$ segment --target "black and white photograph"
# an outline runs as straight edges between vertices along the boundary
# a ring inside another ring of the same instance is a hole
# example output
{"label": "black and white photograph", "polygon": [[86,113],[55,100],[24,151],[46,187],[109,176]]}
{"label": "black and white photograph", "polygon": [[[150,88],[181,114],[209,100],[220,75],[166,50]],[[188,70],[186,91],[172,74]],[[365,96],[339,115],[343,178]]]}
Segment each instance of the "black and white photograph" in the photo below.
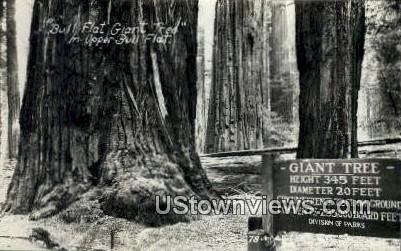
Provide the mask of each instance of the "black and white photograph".
{"label": "black and white photograph", "polygon": [[131,251],[152,250],[337,251],[401,251],[401,0],[0,0],[0,251]]}

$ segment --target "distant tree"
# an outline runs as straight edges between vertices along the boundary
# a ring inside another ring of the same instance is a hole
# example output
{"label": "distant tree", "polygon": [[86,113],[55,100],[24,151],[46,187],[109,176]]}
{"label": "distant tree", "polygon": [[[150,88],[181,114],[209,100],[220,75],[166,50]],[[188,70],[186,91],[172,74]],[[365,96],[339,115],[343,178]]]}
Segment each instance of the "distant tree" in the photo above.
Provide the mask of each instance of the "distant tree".
{"label": "distant tree", "polygon": [[383,17],[378,21],[377,34],[377,39],[375,39],[373,47],[376,53],[376,58],[378,62],[378,67],[377,71],[378,79],[378,85],[381,110],[377,120],[384,122],[384,132],[381,132],[382,136],[387,136],[393,134],[400,134],[401,130],[401,53],[400,43],[401,39],[401,1],[387,0],[381,3],[383,7]]}
{"label": "distant tree", "polygon": [[292,123],[295,121],[296,112],[295,105],[298,83],[295,46],[295,9],[293,5],[293,1],[285,1],[272,1],[272,17],[271,24],[272,28],[271,37],[270,67],[271,71],[271,87],[272,91],[271,100],[272,111],[282,118],[283,122]]}
{"label": "distant tree", "polygon": [[8,101],[8,142],[9,158],[17,158],[18,152],[18,147],[20,136],[19,116],[20,112],[20,96],[19,92],[18,71],[17,43],[16,35],[15,4],[15,0],[7,0],[6,7],[6,22],[7,60],[7,79]]}
{"label": "distant tree", "polygon": [[271,109],[266,127],[265,146],[276,146],[293,145],[294,142],[297,142],[298,132],[298,103],[299,84],[297,64],[296,59],[295,30],[295,12],[294,1],[290,0],[282,0],[280,1],[272,1],[271,8],[271,32],[270,47],[271,47],[269,60],[270,72],[270,85],[271,93],[269,102]]}
{"label": "distant tree", "polygon": [[365,57],[363,65],[361,87],[361,101],[365,103],[359,107],[359,127],[361,134],[370,139],[399,136],[401,132],[401,59],[401,47],[399,46],[401,39],[401,2],[396,0],[386,0],[382,1],[366,1],[366,36]]}
{"label": "distant tree", "polygon": [[[0,139],[4,132],[2,131],[3,125],[2,125],[4,122],[2,116],[2,112],[4,108],[4,101],[2,100],[2,96],[1,94],[5,88],[6,86],[6,82],[3,77],[4,76],[3,71],[5,67],[6,60],[2,49],[3,49],[5,41],[4,36],[5,38],[5,32],[1,24],[0,28]],[[4,18],[4,0],[0,0],[0,24],[4,23],[3,22]],[[0,141],[0,145],[6,143],[4,142]]]}
{"label": "distant tree", "polygon": [[364,56],[366,27],[365,22],[365,0],[358,1],[352,0],[351,3],[350,28],[352,32],[351,41],[351,68],[352,66],[351,75],[352,86],[351,95],[351,158],[358,158],[358,101],[359,97],[360,85],[362,74],[362,64]]}
{"label": "distant tree", "polygon": [[205,32],[203,28],[198,29],[198,40],[197,63],[197,98],[196,127],[195,125],[196,131],[195,135],[196,137],[196,148],[199,154],[204,152],[206,131],[206,127],[207,121],[206,122],[208,105],[206,98],[206,87],[205,72],[206,68],[205,55]]}

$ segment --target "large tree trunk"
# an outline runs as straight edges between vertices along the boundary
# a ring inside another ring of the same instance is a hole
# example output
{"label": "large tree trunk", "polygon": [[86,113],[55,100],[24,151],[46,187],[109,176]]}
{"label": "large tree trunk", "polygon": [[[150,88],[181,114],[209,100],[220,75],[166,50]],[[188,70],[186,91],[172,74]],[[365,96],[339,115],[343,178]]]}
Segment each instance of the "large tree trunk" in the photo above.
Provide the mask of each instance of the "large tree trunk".
{"label": "large tree trunk", "polygon": [[350,26],[352,30],[352,45],[351,63],[352,67],[351,76],[352,85],[351,100],[351,126],[352,124],[351,133],[351,158],[358,158],[358,101],[359,97],[360,85],[362,73],[362,66],[364,55],[365,35],[366,31],[365,20],[365,4],[364,0],[360,1],[352,1],[351,4],[352,11],[351,16],[351,21]]}
{"label": "large tree trunk", "polygon": [[358,58],[354,52],[360,46],[355,44],[353,37],[358,37],[354,33],[359,31],[351,20],[351,15],[356,13],[355,9],[357,5],[347,1],[333,1],[327,2],[321,1],[313,2],[298,1],[296,5],[297,33],[297,50],[298,66],[300,73],[300,102],[299,106],[300,128],[298,154],[298,158],[346,158],[350,156],[351,136],[351,93],[358,80],[358,76],[354,75],[353,69],[360,69],[360,66],[353,68],[353,64],[360,64],[359,60],[352,60]]}
{"label": "large tree trunk", "polygon": [[215,37],[213,57],[213,79],[212,83],[206,145],[206,152],[213,152],[263,148],[263,115],[264,103],[263,98],[265,82],[265,70],[264,57],[267,57],[268,48],[265,41],[268,30],[266,23],[266,8],[269,8],[269,2],[264,0],[242,0],[238,1],[232,0],[218,0],[216,8]]}
{"label": "large tree trunk", "polygon": [[[22,136],[18,164],[9,189],[7,200],[7,209],[15,213],[25,213],[36,210],[35,217],[43,217],[56,213],[78,199],[81,194],[96,186],[100,188],[101,207],[105,213],[126,218],[147,220],[155,215],[154,195],[193,195],[208,199],[217,196],[212,189],[195,150],[194,138],[196,106],[196,49],[197,1],[169,0],[147,1],[80,1],[36,0],[32,26],[28,81],[24,97],[21,120]],[[146,34],[156,33],[156,23],[163,22],[165,26],[175,27],[178,31],[165,45],[143,40],[145,35],[140,35],[138,43],[127,45],[106,44],[99,46],[85,46],[83,40],[88,34],[79,34],[81,41],[69,43],[72,34],[49,35],[46,26],[50,17],[63,26],[76,22],[80,28],[87,20],[99,24],[107,21],[109,27],[118,22],[128,26],[137,26],[146,22]]]}
{"label": "large tree trunk", "polygon": [[16,27],[15,14],[15,0],[7,0],[6,11],[6,24],[7,30],[6,34],[7,46],[7,76],[8,98],[9,115],[8,118],[8,144],[9,158],[16,158],[18,153],[18,146],[20,135],[19,117],[20,111],[20,96],[19,91],[17,55]]}

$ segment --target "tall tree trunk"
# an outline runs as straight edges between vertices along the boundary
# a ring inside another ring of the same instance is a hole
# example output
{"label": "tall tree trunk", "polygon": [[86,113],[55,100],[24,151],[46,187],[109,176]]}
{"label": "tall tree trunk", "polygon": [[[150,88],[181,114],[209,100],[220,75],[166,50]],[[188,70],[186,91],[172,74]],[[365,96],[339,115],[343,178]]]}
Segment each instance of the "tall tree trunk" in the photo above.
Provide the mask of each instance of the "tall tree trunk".
{"label": "tall tree trunk", "polygon": [[[5,68],[5,64],[6,60],[2,50],[4,46],[3,46],[5,41],[4,36],[5,38],[5,32],[2,26],[2,25],[0,27],[0,139],[3,139],[2,135],[4,134],[3,130],[4,126],[3,125],[4,121],[3,114],[4,105],[3,96],[3,91],[6,87],[6,82],[7,82],[4,78],[4,74],[3,69]],[[1,24],[3,24],[4,16],[4,10],[5,12],[4,5],[5,0],[0,0],[0,24]],[[2,141],[4,140],[0,140],[0,144],[1,148],[0,149],[6,149],[1,145],[6,143]]]}
{"label": "tall tree trunk", "polygon": [[18,71],[17,45],[16,36],[15,6],[15,0],[7,0],[6,10],[7,46],[7,75],[8,97],[9,114],[8,119],[8,142],[9,158],[17,158],[18,152],[18,146],[20,135],[19,117],[20,111],[20,96],[19,92]]}
{"label": "tall tree trunk", "polygon": [[352,12],[350,18],[350,26],[352,30],[352,54],[351,56],[352,60],[351,65],[352,63],[351,81],[352,79],[351,106],[351,122],[352,126],[351,131],[351,158],[358,158],[358,102],[362,72],[362,64],[364,56],[365,35],[366,31],[365,22],[365,4],[364,0],[353,0],[351,3]]}
{"label": "tall tree trunk", "polygon": [[213,59],[213,78],[212,82],[206,147],[208,152],[213,152],[263,148],[263,111],[264,107],[263,94],[264,81],[269,81],[265,78],[263,59],[268,49],[264,40],[268,30],[265,20],[265,8],[269,8],[269,2],[264,0],[242,0],[238,1],[230,0],[218,0],[216,7],[215,39]]}
{"label": "tall tree trunk", "polygon": [[262,25],[264,33],[262,35],[262,45],[261,45],[263,49],[261,53],[262,55],[261,65],[262,67],[262,79],[263,111],[263,143],[264,147],[269,145],[269,140],[271,136],[270,130],[271,126],[271,103],[272,98],[271,91],[271,75],[270,68],[271,60],[270,56],[271,46],[271,41],[272,39],[271,34],[272,25],[271,18],[272,20],[271,14],[272,16],[271,3],[270,6],[266,7],[262,9],[263,20]]}
{"label": "tall tree trunk", "polygon": [[299,106],[300,128],[298,154],[298,158],[346,158],[350,156],[352,119],[351,118],[351,100],[352,90],[358,80],[353,73],[353,56],[357,47],[352,38],[360,35],[353,35],[358,31],[351,21],[351,16],[355,11],[356,5],[348,1],[313,2],[296,1],[297,37],[297,50],[298,66],[300,73],[300,102]]}
{"label": "tall tree trunk", "polygon": [[271,99],[272,111],[282,118],[284,122],[291,123],[294,121],[295,113],[294,108],[295,98],[297,90],[298,81],[297,77],[295,43],[295,10],[293,5],[293,1],[288,0],[286,1],[272,1],[272,18],[271,51],[271,78],[272,92]]}
{"label": "tall tree trunk", "polygon": [[202,153],[204,152],[206,129],[206,119],[207,105],[205,89],[206,88],[205,77],[205,32],[201,27],[198,31],[198,40],[197,63],[197,100],[196,133],[195,132],[196,139],[196,148],[198,153]]}
{"label": "tall tree trunk", "polygon": [[[196,51],[197,1],[168,0],[148,1],[83,1],[35,0],[32,26],[28,81],[23,103],[21,121],[22,137],[18,162],[7,197],[7,210],[16,213],[35,211],[34,218],[47,216],[56,213],[78,199],[81,194],[95,187],[99,188],[101,207],[106,214],[145,221],[157,216],[155,210],[155,195],[192,195],[208,199],[217,196],[206,177],[195,149],[194,135],[196,107]],[[63,27],[75,22],[79,28],[88,21],[98,24],[107,21],[106,30],[116,23],[137,27],[146,22],[146,33],[141,35],[137,43],[118,45],[113,43],[97,46],[85,46],[83,40],[88,34],[79,32],[80,42],[68,43],[73,34],[62,34],[50,35],[47,31],[48,20],[52,18]],[[146,34],[156,33],[161,21],[166,26],[176,28],[176,34],[165,44],[158,44],[145,39]]]}

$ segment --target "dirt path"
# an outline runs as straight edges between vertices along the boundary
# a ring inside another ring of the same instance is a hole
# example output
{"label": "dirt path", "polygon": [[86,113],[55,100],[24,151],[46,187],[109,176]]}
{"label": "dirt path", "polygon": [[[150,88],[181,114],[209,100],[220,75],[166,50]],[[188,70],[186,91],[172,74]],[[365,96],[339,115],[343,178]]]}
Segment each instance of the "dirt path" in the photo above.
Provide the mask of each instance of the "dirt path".
{"label": "dirt path", "polygon": [[[200,219],[187,223],[183,223],[157,228],[150,228],[134,223],[122,220],[109,219],[95,224],[61,224],[53,219],[37,222],[29,222],[25,216],[7,216],[0,220],[0,232],[16,236],[27,236],[31,228],[37,225],[41,226],[50,231],[57,241],[70,250],[91,250],[96,249],[109,250],[109,241],[108,228],[116,222],[121,230],[116,235],[115,250],[121,251],[130,250],[211,250],[247,250],[247,216],[229,216],[205,216]],[[344,235],[342,236],[291,232],[282,235],[276,238],[278,245],[278,251],[297,251],[306,250],[316,251],[325,250],[374,251],[400,251],[400,243],[399,239],[390,239],[359,237]],[[0,237],[0,250],[46,250],[24,240]],[[8,226],[14,226],[11,230]]]}
{"label": "dirt path", "polygon": [[26,250],[35,251],[43,251],[46,249],[39,248],[30,242],[26,240],[15,239],[11,238],[0,238],[0,244],[1,250],[8,251],[28,251]]}
{"label": "dirt path", "polygon": [[[0,250],[24,250],[41,251],[46,249],[40,247],[30,242],[27,238],[30,234],[33,226],[32,222],[28,221],[28,216],[6,215],[0,215]],[[5,161],[1,153],[0,155],[0,207],[5,202],[7,190],[12,177],[14,168],[16,163],[15,161]]]}
{"label": "dirt path", "polygon": [[28,221],[28,216],[12,215],[7,215],[0,218],[0,250],[20,250],[43,251],[47,249],[38,246],[28,240],[27,238],[30,234],[33,226],[32,222]]}

